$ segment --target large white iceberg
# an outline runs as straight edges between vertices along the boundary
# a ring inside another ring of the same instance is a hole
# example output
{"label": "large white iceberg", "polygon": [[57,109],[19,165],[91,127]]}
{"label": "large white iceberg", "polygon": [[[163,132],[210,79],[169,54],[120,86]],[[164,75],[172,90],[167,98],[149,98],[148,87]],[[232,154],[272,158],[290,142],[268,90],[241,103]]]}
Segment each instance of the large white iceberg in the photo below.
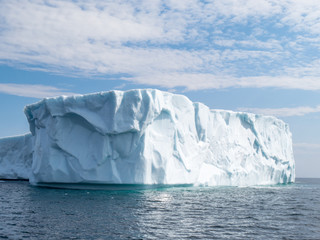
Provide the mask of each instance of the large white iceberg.
{"label": "large white iceberg", "polygon": [[28,119],[32,136],[32,166],[28,176],[32,184],[49,183],[152,184],[246,185],[288,183],[294,181],[295,176],[291,134],[287,125],[282,121],[273,117],[221,110],[212,110],[200,103],[192,103],[187,97],[157,90],[148,90],[114,91],[67,97],[46,98],[37,103],[26,106],[25,113]]}

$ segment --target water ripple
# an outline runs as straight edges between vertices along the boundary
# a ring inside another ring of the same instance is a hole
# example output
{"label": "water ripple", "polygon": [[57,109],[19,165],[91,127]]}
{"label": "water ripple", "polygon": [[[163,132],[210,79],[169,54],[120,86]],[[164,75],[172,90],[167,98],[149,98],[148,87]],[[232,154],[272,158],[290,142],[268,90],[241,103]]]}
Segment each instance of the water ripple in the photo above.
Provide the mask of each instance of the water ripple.
{"label": "water ripple", "polygon": [[0,182],[0,239],[165,239],[320,239],[320,199],[320,181],[309,182],[305,179],[295,184],[284,186],[250,187],[245,188],[227,187],[176,187],[164,189],[155,189],[115,191],[77,190],[39,188],[33,187],[23,182]]}

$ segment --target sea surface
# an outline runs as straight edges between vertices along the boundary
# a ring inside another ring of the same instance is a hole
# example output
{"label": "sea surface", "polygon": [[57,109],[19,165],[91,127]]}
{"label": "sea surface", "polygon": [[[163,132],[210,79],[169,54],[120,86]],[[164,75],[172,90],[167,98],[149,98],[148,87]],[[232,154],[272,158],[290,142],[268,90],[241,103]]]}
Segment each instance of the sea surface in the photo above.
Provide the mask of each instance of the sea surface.
{"label": "sea surface", "polygon": [[205,187],[177,186],[165,188],[161,187],[148,189],[133,188],[94,190],[79,190],[48,188],[31,186],[28,182],[10,181],[0,181],[0,239],[300,239],[320,239],[320,179],[297,179],[295,184],[283,185],[244,187]]}

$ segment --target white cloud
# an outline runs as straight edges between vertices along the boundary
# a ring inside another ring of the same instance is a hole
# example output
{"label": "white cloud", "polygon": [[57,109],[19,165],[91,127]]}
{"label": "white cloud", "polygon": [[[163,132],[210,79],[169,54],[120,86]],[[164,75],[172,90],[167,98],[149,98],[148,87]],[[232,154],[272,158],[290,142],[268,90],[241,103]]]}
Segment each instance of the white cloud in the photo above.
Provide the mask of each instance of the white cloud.
{"label": "white cloud", "polygon": [[237,110],[247,112],[252,112],[257,114],[272,115],[280,117],[286,117],[299,116],[303,116],[307,114],[314,113],[320,113],[320,104],[319,106],[313,107],[304,106],[300,107],[290,108],[240,108]]}
{"label": "white cloud", "polygon": [[184,87],[188,90],[218,89],[235,87],[240,88],[262,88],[273,87],[289,89],[318,90],[320,90],[320,82],[318,78],[306,78],[284,77],[271,77],[267,76],[253,77],[242,77],[236,78],[230,75],[226,75],[222,72],[216,75],[208,73],[200,73],[170,72],[166,73],[160,72],[151,74],[141,75],[137,77],[123,77],[122,80],[132,81],[141,84],[147,84],[155,86],[159,86],[169,88],[180,87]]}
{"label": "white cloud", "polygon": [[307,143],[301,142],[299,143],[294,143],[293,146],[294,153],[297,157],[301,157],[304,161],[304,157],[310,156],[311,155],[315,155],[312,157],[314,161],[319,159],[320,151],[320,144],[318,143]]}
{"label": "white cloud", "polygon": [[223,1],[211,1],[210,6],[207,11],[214,12],[223,17],[232,19],[232,22],[246,21],[250,17],[261,17],[266,18],[281,13],[281,3],[277,3],[280,1],[266,0],[225,0]]}
{"label": "white cloud", "polygon": [[283,70],[292,76],[294,76],[297,78],[306,78],[306,76],[316,76],[317,80],[315,81],[319,82],[320,76],[320,60],[318,59],[316,59],[316,60],[300,64],[300,66],[296,67],[287,67]]}
{"label": "white cloud", "polygon": [[235,86],[244,87],[255,87],[259,88],[264,87],[273,87],[291,89],[315,90],[320,90],[320,83],[319,78],[315,77],[296,77],[278,76],[274,77],[266,76],[260,76],[258,77],[243,77],[239,79],[238,80],[236,84],[234,84]]}
{"label": "white cloud", "polygon": [[295,143],[294,142],[293,147],[296,149],[300,148],[298,149],[311,150],[315,150],[320,151],[320,144],[314,143]]}
{"label": "white cloud", "polygon": [[61,89],[51,86],[41,85],[21,84],[0,83],[0,93],[3,93],[13,95],[26,97],[39,98],[52,97],[62,95],[72,95],[75,93],[67,92],[63,89]]}
{"label": "white cloud", "polygon": [[283,4],[285,14],[281,20],[282,23],[293,27],[293,30],[298,31],[304,31],[308,33],[315,34],[320,34],[320,6],[318,0],[305,0],[303,1],[291,0],[289,1],[284,1]]}
{"label": "white cloud", "polygon": [[[69,1],[14,0],[0,2],[0,63],[18,64],[26,68],[42,69],[69,75],[102,75],[123,74],[130,77],[122,78],[129,81],[172,88],[180,86],[190,89],[222,88],[229,87],[271,87],[292,88],[313,90],[320,89],[319,76],[319,63],[315,59],[320,49],[319,41],[320,7],[317,1],[302,1],[250,0],[200,1],[196,0],[180,1],[125,1]],[[267,22],[269,27],[263,25]],[[288,30],[282,29],[284,25]]]}

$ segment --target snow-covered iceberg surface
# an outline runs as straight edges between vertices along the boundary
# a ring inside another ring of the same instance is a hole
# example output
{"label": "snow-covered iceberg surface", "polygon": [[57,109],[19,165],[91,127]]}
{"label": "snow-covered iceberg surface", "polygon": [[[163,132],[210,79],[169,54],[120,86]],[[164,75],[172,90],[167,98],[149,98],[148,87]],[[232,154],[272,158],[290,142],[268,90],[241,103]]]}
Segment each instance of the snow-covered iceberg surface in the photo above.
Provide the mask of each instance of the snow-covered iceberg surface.
{"label": "snow-covered iceberg surface", "polygon": [[34,151],[30,182],[34,184],[41,183],[115,183],[138,184],[185,184],[230,185],[272,184],[293,182],[295,178],[291,134],[287,125],[282,121],[273,117],[220,110],[212,110],[200,103],[192,103],[187,97],[157,90],[149,90],[114,91],[68,97],[48,98],[26,107],[25,111],[34,140]]}
{"label": "snow-covered iceberg surface", "polygon": [[17,136],[5,138],[0,139],[0,179],[29,179],[29,174],[31,170],[33,151],[33,147],[32,136],[30,133],[25,135]]}

